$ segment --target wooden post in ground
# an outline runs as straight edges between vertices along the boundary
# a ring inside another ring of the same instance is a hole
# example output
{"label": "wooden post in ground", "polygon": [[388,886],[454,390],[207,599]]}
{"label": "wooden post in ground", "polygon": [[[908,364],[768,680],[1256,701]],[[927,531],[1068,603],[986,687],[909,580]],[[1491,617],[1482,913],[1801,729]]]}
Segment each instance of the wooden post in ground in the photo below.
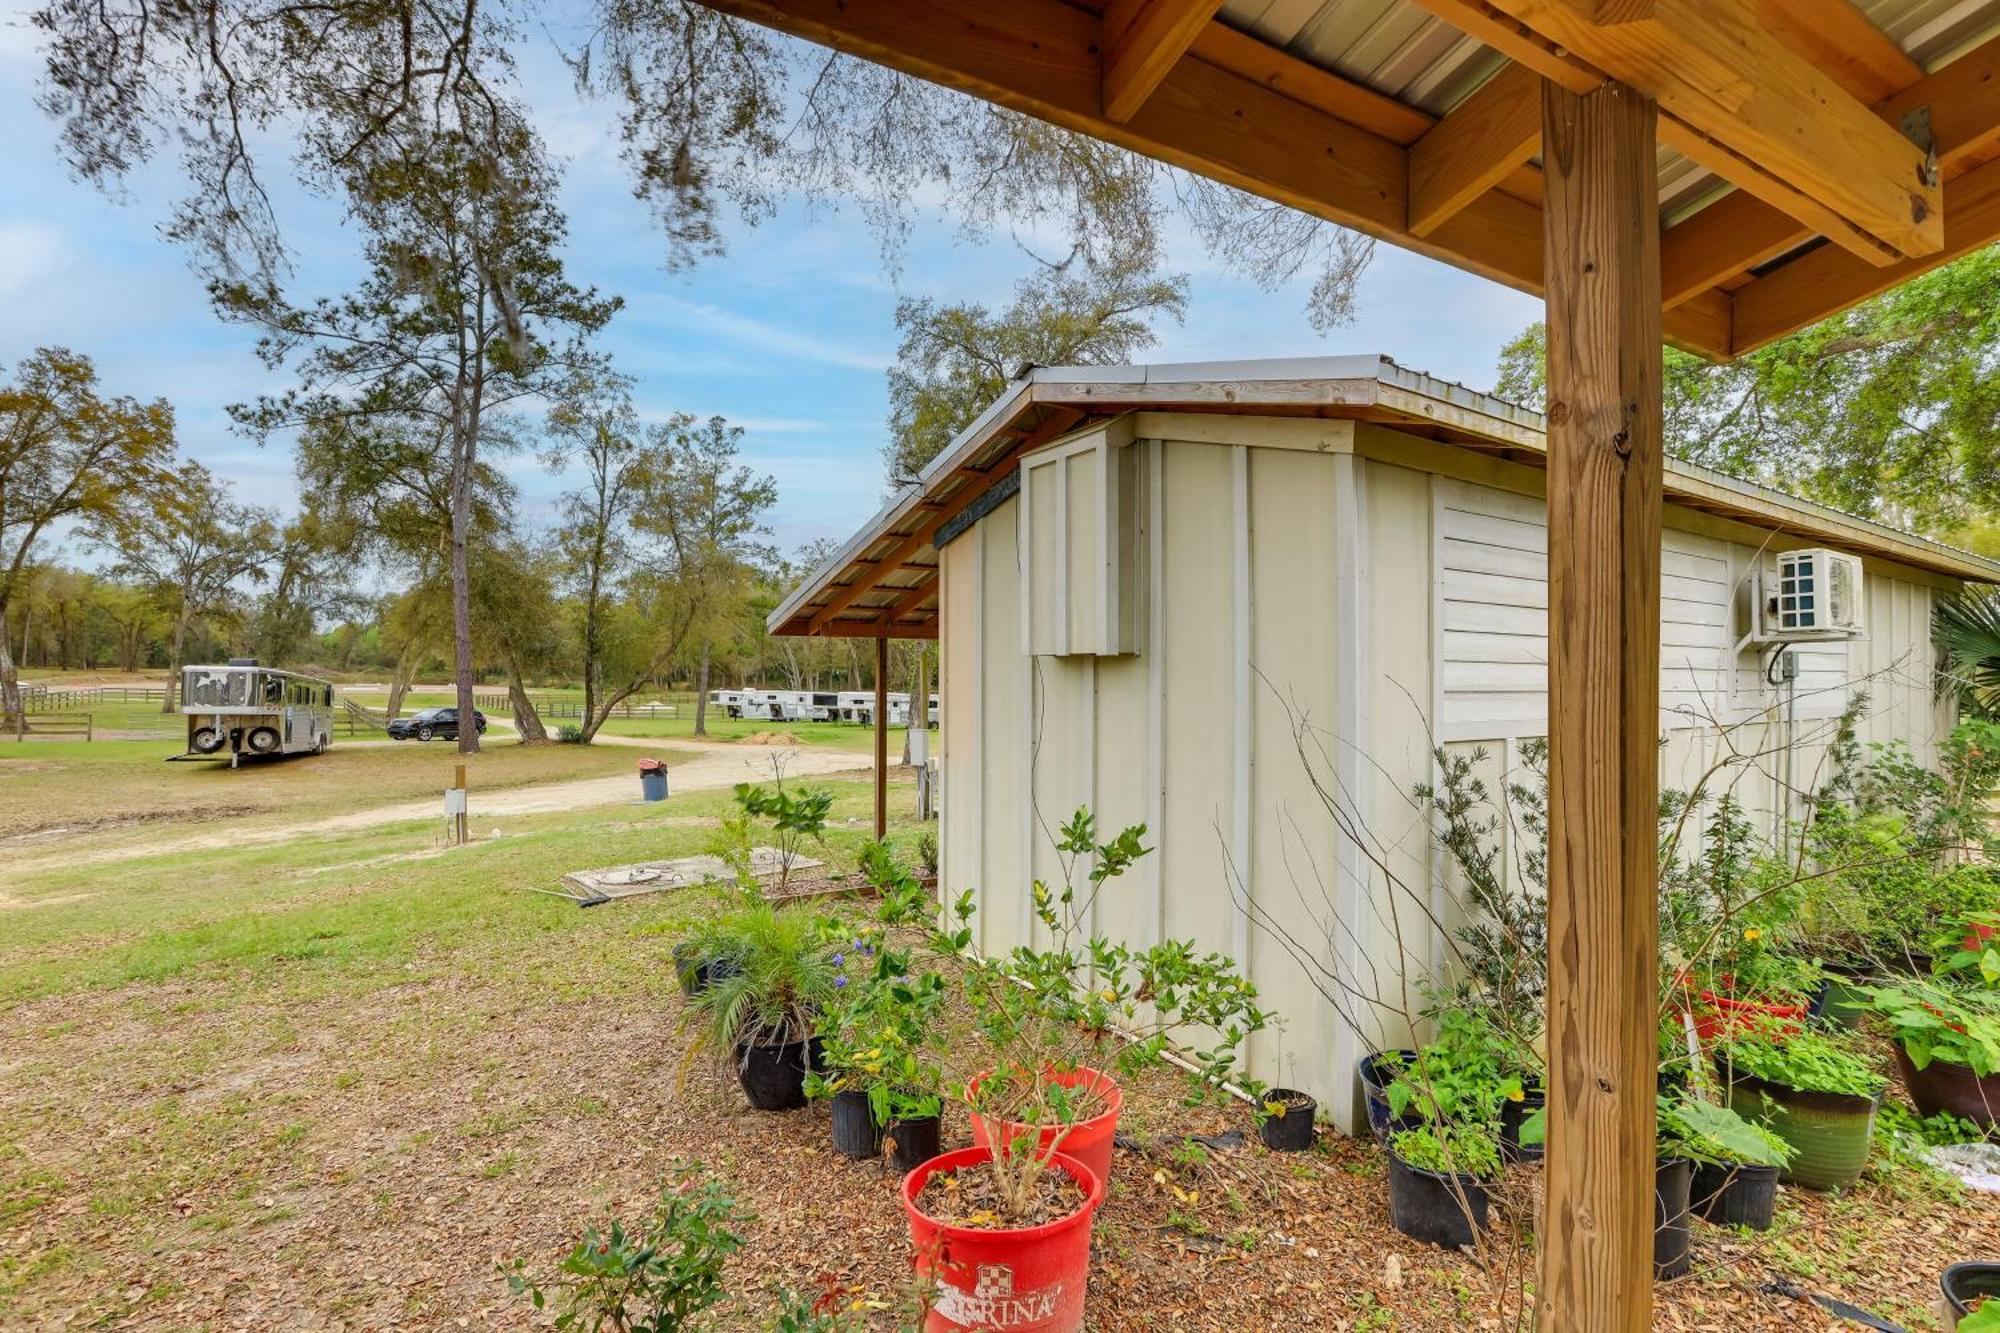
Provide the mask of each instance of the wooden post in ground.
{"label": "wooden post in ground", "polygon": [[874,708],[875,746],[874,836],[878,842],[885,838],[887,817],[888,695],[887,685],[889,656],[889,641],[886,635],[877,638]]}
{"label": "wooden post in ground", "polygon": [[1661,320],[1654,102],[1613,82],[1585,96],[1544,84],[1545,280],[1548,351],[1549,675],[1548,1130],[1537,1308],[1541,1333],[1645,1333],[1651,1326],[1656,1071],[1658,710],[1661,489]]}
{"label": "wooden post in ground", "polygon": [[[455,842],[461,845],[469,841],[469,815],[463,794],[454,818],[454,832]],[[467,766],[462,762],[455,766],[454,786],[461,793],[465,793],[467,786]]]}

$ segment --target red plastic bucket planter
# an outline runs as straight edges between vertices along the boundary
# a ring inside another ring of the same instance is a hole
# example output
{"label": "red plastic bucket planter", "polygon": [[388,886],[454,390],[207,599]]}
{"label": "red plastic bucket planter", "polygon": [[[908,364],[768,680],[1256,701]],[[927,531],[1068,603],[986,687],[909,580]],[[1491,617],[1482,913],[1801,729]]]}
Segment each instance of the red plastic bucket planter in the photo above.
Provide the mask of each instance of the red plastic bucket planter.
{"label": "red plastic bucket planter", "polygon": [[911,1171],[904,1179],[902,1193],[909,1221],[917,1271],[937,1280],[936,1297],[925,1324],[927,1333],[1003,1331],[1007,1333],[1071,1333],[1083,1328],[1092,1220],[1104,1196],[1104,1182],[1073,1156],[1057,1153],[1050,1165],[1068,1174],[1085,1192],[1085,1201],[1074,1214],[1049,1224],[1019,1229],[985,1229],[951,1226],[922,1212],[917,1198],[932,1174],[987,1163],[993,1155],[989,1148],[973,1147],[938,1156]]}
{"label": "red plastic bucket planter", "polygon": [[[1070,1126],[1047,1126],[1040,1131],[1039,1150],[1045,1153],[1053,1146],[1062,1154],[1076,1158],[1102,1182],[1108,1182],[1112,1166],[1115,1133],[1122,1104],[1122,1092],[1113,1077],[1093,1069],[1081,1066],[1071,1072],[1047,1075],[1049,1082],[1066,1087],[1087,1087],[1102,1095],[1106,1109],[1098,1115]],[[993,1147],[998,1136],[1000,1149],[1026,1134],[1030,1127],[1020,1122],[1002,1122],[997,1137],[992,1122],[974,1109],[969,1118],[975,1148]],[[966,1101],[972,1105],[986,1074],[973,1079],[966,1089]]]}
{"label": "red plastic bucket planter", "polygon": [[1695,1011],[1697,1037],[1705,1043],[1727,1038],[1746,1030],[1767,1029],[1776,1039],[1797,1034],[1808,1016],[1805,1006],[1774,1005],[1734,999],[1705,989],[1699,993],[1699,1004]]}

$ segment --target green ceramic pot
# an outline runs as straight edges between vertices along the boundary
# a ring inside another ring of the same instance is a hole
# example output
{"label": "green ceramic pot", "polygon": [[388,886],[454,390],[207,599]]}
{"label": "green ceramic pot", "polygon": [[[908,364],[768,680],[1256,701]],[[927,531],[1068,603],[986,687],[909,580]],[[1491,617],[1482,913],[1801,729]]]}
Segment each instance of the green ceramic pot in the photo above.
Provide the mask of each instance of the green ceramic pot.
{"label": "green ceramic pot", "polygon": [[1840,1190],[1852,1185],[1865,1167],[1872,1144],[1873,1123],[1881,1095],[1872,1098],[1802,1090],[1762,1080],[1739,1072],[1727,1090],[1728,1106],[1743,1116],[1763,1121],[1792,1147],[1795,1154],[1781,1177],[1788,1183],[1816,1190]]}

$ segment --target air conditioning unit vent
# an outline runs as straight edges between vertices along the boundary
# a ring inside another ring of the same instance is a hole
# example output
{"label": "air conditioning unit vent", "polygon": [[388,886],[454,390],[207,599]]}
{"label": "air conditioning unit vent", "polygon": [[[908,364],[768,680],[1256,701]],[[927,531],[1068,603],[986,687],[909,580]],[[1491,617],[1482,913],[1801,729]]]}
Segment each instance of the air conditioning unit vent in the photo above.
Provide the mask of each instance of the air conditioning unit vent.
{"label": "air conditioning unit vent", "polygon": [[1759,637],[1768,642],[1829,638],[1854,638],[1863,633],[1863,568],[1859,557],[1826,549],[1806,549],[1778,553],[1776,579],[1765,591]]}

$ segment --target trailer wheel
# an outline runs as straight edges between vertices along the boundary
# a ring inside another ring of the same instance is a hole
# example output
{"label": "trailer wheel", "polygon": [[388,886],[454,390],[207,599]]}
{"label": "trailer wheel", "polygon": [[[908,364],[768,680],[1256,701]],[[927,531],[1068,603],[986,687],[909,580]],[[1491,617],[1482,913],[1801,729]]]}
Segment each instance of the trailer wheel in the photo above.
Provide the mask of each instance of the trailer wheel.
{"label": "trailer wheel", "polygon": [[276,752],[281,744],[278,732],[272,727],[257,727],[248,734],[247,743],[250,750],[259,754],[268,754]]}
{"label": "trailer wheel", "polygon": [[223,732],[215,727],[207,726],[196,729],[189,742],[193,751],[205,755],[214,754],[223,746],[225,739]]}

